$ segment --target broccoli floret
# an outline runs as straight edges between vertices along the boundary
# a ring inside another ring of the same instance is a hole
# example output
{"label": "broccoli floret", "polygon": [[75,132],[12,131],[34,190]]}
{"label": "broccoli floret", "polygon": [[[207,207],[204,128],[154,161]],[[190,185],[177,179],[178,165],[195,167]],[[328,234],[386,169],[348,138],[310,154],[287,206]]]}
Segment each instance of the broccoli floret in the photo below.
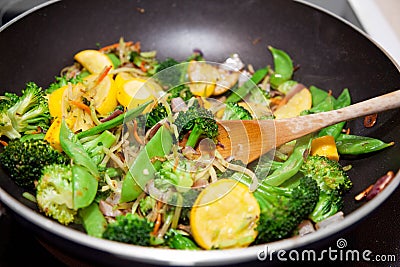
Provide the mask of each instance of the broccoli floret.
{"label": "broccoli floret", "polygon": [[214,142],[218,134],[218,126],[212,112],[199,105],[196,101],[192,106],[190,106],[186,112],[180,111],[175,121],[175,125],[177,126],[179,133],[179,138],[182,140],[184,136],[187,132],[191,131],[187,141],[186,145],[194,148],[197,144],[199,139],[203,136],[212,139]]}
{"label": "broccoli floret", "polygon": [[315,222],[321,221],[334,214],[342,208],[343,204],[342,195],[352,187],[352,182],[342,167],[337,161],[331,160],[323,156],[316,155],[314,156],[309,156],[300,169],[303,174],[311,176],[317,182],[321,192],[320,195],[319,200],[315,208],[310,217]]}
{"label": "broccoli floret", "polygon": [[46,215],[55,219],[61,223],[66,225],[73,222],[77,213],[77,212],[73,207],[73,192],[72,173],[72,169],[70,165],[66,165],[52,164],[54,165],[49,165],[43,168],[43,173],[37,184],[36,191],[36,197],[39,210],[45,213]]}
{"label": "broccoli floret", "polygon": [[41,88],[32,82],[28,82],[26,87],[22,95],[15,104],[9,107],[8,110],[2,109],[0,117],[0,133],[11,139],[21,138],[21,134],[27,134],[35,131],[39,128],[44,130],[48,129],[50,122],[50,114],[47,101]]}
{"label": "broccoli floret", "polygon": [[173,229],[170,229],[167,233],[165,237],[165,244],[169,247],[173,249],[188,250],[199,250],[199,248],[193,240],[192,240],[186,235],[181,231]]}
{"label": "broccoli floret", "polygon": [[[265,243],[289,237],[293,234],[293,232],[302,220],[306,219],[313,210],[318,200],[319,193],[319,189],[315,180],[308,176],[300,178],[298,186],[292,187],[284,187],[272,186],[265,183],[261,182],[258,187],[253,193],[260,206],[260,217],[257,228],[258,234],[255,241],[256,244]],[[237,175],[240,173],[235,173],[232,177],[249,186],[251,183],[251,179],[244,175]]]}
{"label": "broccoli floret", "polygon": [[183,84],[182,85],[176,86],[168,90],[168,92],[170,95],[166,101],[170,103],[173,98],[177,98],[178,97],[182,98],[182,100],[186,102],[187,101],[191,99],[194,96],[190,89],[187,85]]}
{"label": "broccoli floret", "polygon": [[9,109],[12,106],[18,102],[19,98],[18,94],[7,92],[3,95],[5,96],[0,96],[0,110],[4,110],[5,111]]}
{"label": "broccoli floret", "polygon": [[129,214],[117,216],[115,222],[108,224],[106,229],[103,234],[103,238],[110,240],[132,244],[137,245],[146,246],[150,246],[152,237],[151,233],[153,230],[153,223],[144,218],[139,217],[137,214],[127,213]]}
{"label": "broccoli floret", "polygon": [[225,110],[221,119],[224,120],[252,120],[253,118],[250,112],[245,108],[241,106],[235,102],[227,102],[226,105]]}
{"label": "broccoli floret", "polygon": [[162,190],[165,190],[172,185],[175,187],[178,192],[185,192],[189,190],[193,184],[192,173],[194,171],[198,168],[196,168],[194,162],[183,158],[178,161],[178,164],[175,164],[174,161],[167,161],[163,162],[159,170],[155,176],[155,183],[156,187]]}
{"label": "broccoli floret", "polygon": [[150,129],[160,121],[167,117],[168,115],[167,110],[164,106],[164,105],[160,103],[154,107],[153,108],[147,115],[146,122],[146,129]]}
{"label": "broccoli floret", "polygon": [[340,211],[343,207],[344,203],[343,198],[337,191],[330,192],[322,191],[321,189],[318,201],[314,209],[309,216],[310,219],[315,222],[319,222],[335,214]]}
{"label": "broccoli floret", "polygon": [[[173,90],[178,90],[172,88],[178,87],[184,83],[185,78],[187,71],[187,64],[182,64],[174,59],[170,58],[167,58],[167,59],[159,63],[156,69],[155,79],[161,84],[165,87],[171,88]],[[168,92],[172,93],[171,91]]]}
{"label": "broccoli floret", "polygon": [[34,181],[37,181],[40,177],[43,169],[46,165],[55,164],[65,164],[69,161],[67,157],[51,147],[49,143],[41,139],[29,139],[22,142],[20,138],[15,140],[11,140],[0,155],[0,160],[2,167],[6,170],[17,185],[27,188],[32,188],[34,185]]}
{"label": "broccoli floret", "polygon": [[156,199],[151,196],[146,196],[146,197],[140,200],[139,204],[139,208],[140,210],[143,215],[147,215],[148,213],[152,211],[156,204]]}
{"label": "broccoli floret", "polygon": [[175,65],[179,64],[179,62],[172,58],[168,58],[158,64],[157,69],[156,67],[156,72],[159,72]]}
{"label": "broccoli floret", "polygon": [[91,140],[84,143],[83,144],[84,149],[86,150],[93,161],[96,165],[100,164],[103,159],[105,155],[104,148],[110,148],[116,141],[117,137],[107,130],[96,136]]}

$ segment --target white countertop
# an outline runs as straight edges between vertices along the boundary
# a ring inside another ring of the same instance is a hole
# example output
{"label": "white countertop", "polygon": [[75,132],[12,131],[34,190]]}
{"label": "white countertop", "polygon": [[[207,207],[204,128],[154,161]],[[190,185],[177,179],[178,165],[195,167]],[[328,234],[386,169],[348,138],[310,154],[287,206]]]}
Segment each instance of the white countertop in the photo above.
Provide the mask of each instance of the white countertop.
{"label": "white countertop", "polygon": [[381,46],[382,46],[397,63],[400,67],[400,18],[399,14],[400,8],[400,0],[347,0],[353,9],[366,32]]}

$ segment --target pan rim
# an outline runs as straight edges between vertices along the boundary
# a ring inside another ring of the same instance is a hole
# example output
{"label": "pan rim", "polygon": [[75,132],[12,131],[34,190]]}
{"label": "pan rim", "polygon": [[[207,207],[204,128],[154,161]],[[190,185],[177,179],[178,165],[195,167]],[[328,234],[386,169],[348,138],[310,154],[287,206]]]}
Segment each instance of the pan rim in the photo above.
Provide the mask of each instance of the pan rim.
{"label": "pan rim", "polygon": [[145,263],[169,265],[201,265],[230,264],[243,262],[257,259],[257,255],[267,246],[269,251],[290,250],[306,246],[340,232],[351,226],[355,225],[381,205],[397,188],[400,183],[400,171],[398,171],[393,179],[385,189],[373,199],[352,212],[346,215],[340,223],[321,229],[311,234],[300,237],[294,237],[266,244],[257,245],[244,248],[203,251],[195,251],[175,250],[164,248],[143,247],[111,241],[90,236],[77,230],[66,227],[36,212],[15,199],[0,187],[0,199],[4,204],[26,220],[33,223],[37,226],[46,231],[80,245],[99,250],[113,255],[120,258],[140,261]]}

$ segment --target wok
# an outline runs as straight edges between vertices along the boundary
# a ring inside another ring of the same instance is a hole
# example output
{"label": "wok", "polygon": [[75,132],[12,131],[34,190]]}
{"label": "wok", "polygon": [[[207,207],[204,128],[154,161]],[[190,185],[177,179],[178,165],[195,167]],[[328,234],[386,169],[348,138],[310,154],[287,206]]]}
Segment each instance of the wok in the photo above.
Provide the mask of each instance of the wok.
{"label": "wok", "polygon": [[[207,60],[222,62],[230,53],[238,53],[243,60],[257,68],[272,64],[272,59],[266,48],[268,44],[288,52],[300,67],[294,78],[306,85],[312,85],[331,90],[336,97],[343,88],[349,88],[354,103],[400,88],[400,77],[399,68],[377,44],[357,29],[344,21],[315,7],[297,1],[281,0],[259,0],[243,1],[239,0],[201,1],[168,0],[162,1],[96,0],[69,0],[49,2],[24,14],[18,19],[2,27],[0,33],[0,86],[2,95],[5,91],[18,91],[29,81],[34,81],[45,88],[65,65],[71,65],[73,55],[80,50],[113,43],[123,36],[125,40],[140,41],[144,50],[157,49],[160,60],[169,56],[182,60],[196,48],[201,49]],[[133,262],[137,264],[208,265],[219,265],[249,262],[257,263],[257,256],[264,245],[241,249],[214,251],[175,251],[140,247],[117,243],[90,237],[76,229],[63,226],[39,214],[34,204],[22,197],[23,190],[15,185],[4,172],[0,169],[0,200],[16,214],[20,222],[31,229],[50,246],[71,255],[85,257],[97,265],[129,264]],[[354,226],[382,204],[395,190],[400,181],[399,173],[383,192],[367,203],[354,202],[354,195],[360,192],[389,170],[397,171],[400,167],[400,147],[396,145],[380,152],[356,158],[343,158],[341,163],[353,165],[349,174],[354,183],[353,189],[345,196],[344,221],[301,238],[293,238],[268,244],[270,250],[304,248],[330,239]],[[361,119],[350,121],[348,125],[354,134],[379,138],[385,141],[400,142],[400,110],[393,110],[379,114],[377,124],[371,128],[365,128]]]}

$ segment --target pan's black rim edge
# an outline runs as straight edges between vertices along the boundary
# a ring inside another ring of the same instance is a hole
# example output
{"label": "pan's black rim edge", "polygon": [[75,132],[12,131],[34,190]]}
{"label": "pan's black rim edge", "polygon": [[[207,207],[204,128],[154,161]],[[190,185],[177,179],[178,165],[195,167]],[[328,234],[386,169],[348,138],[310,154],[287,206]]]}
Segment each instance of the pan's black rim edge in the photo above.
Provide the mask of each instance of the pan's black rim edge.
{"label": "pan's black rim edge", "polygon": [[[312,234],[298,238],[291,238],[266,244],[237,249],[202,251],[195,251],[175,250],[172,254],[170,249],[163,249],[135,246],[97,238],[89,236],[82,232],[64,226],[54,221],[31,209],[18,201],[0,187],[0,201],[15,212],[24,219],[33,223],[42,229],[50,233],[73,242],[80,245],[110,253],[117,257],[129,260],[134,260],[146,263],[156,264],[183,265],[215,265],[219,264],[224,265],[249,261],[256,260],[258,253],[264,249],[267,244],[269,249],[277,251],[281,249],[288,250],[308,245],[338,233],[354,225],[367,216],[380,206],[397,188],[400,183],[400,171],[398,171],[390,184],[379,194],[372,200],[345,216],[344,220],[337,224],[320,230]],[[396,62],[385,49],[366,33],[346,20],[323,8],[302,0],[292,0],[295,2],[306,5],[332,16],[351,27],[361,34],[382,51],[400,72],[400,63]],[[0,27],[0,32],[22,18],[42,8],[63,0],[50,0],[24,12]]]}
{"label": "pan's black rim edge", "polygon": [[63,1],[61,0],[50,0],[48,1],[43,3],[35,6],[33,8],[29,9],[15,17],[0,27],[0,32],[1,32],[8,27],[17,21],[26,16],[42,8],[55,3],[58,2]]}

